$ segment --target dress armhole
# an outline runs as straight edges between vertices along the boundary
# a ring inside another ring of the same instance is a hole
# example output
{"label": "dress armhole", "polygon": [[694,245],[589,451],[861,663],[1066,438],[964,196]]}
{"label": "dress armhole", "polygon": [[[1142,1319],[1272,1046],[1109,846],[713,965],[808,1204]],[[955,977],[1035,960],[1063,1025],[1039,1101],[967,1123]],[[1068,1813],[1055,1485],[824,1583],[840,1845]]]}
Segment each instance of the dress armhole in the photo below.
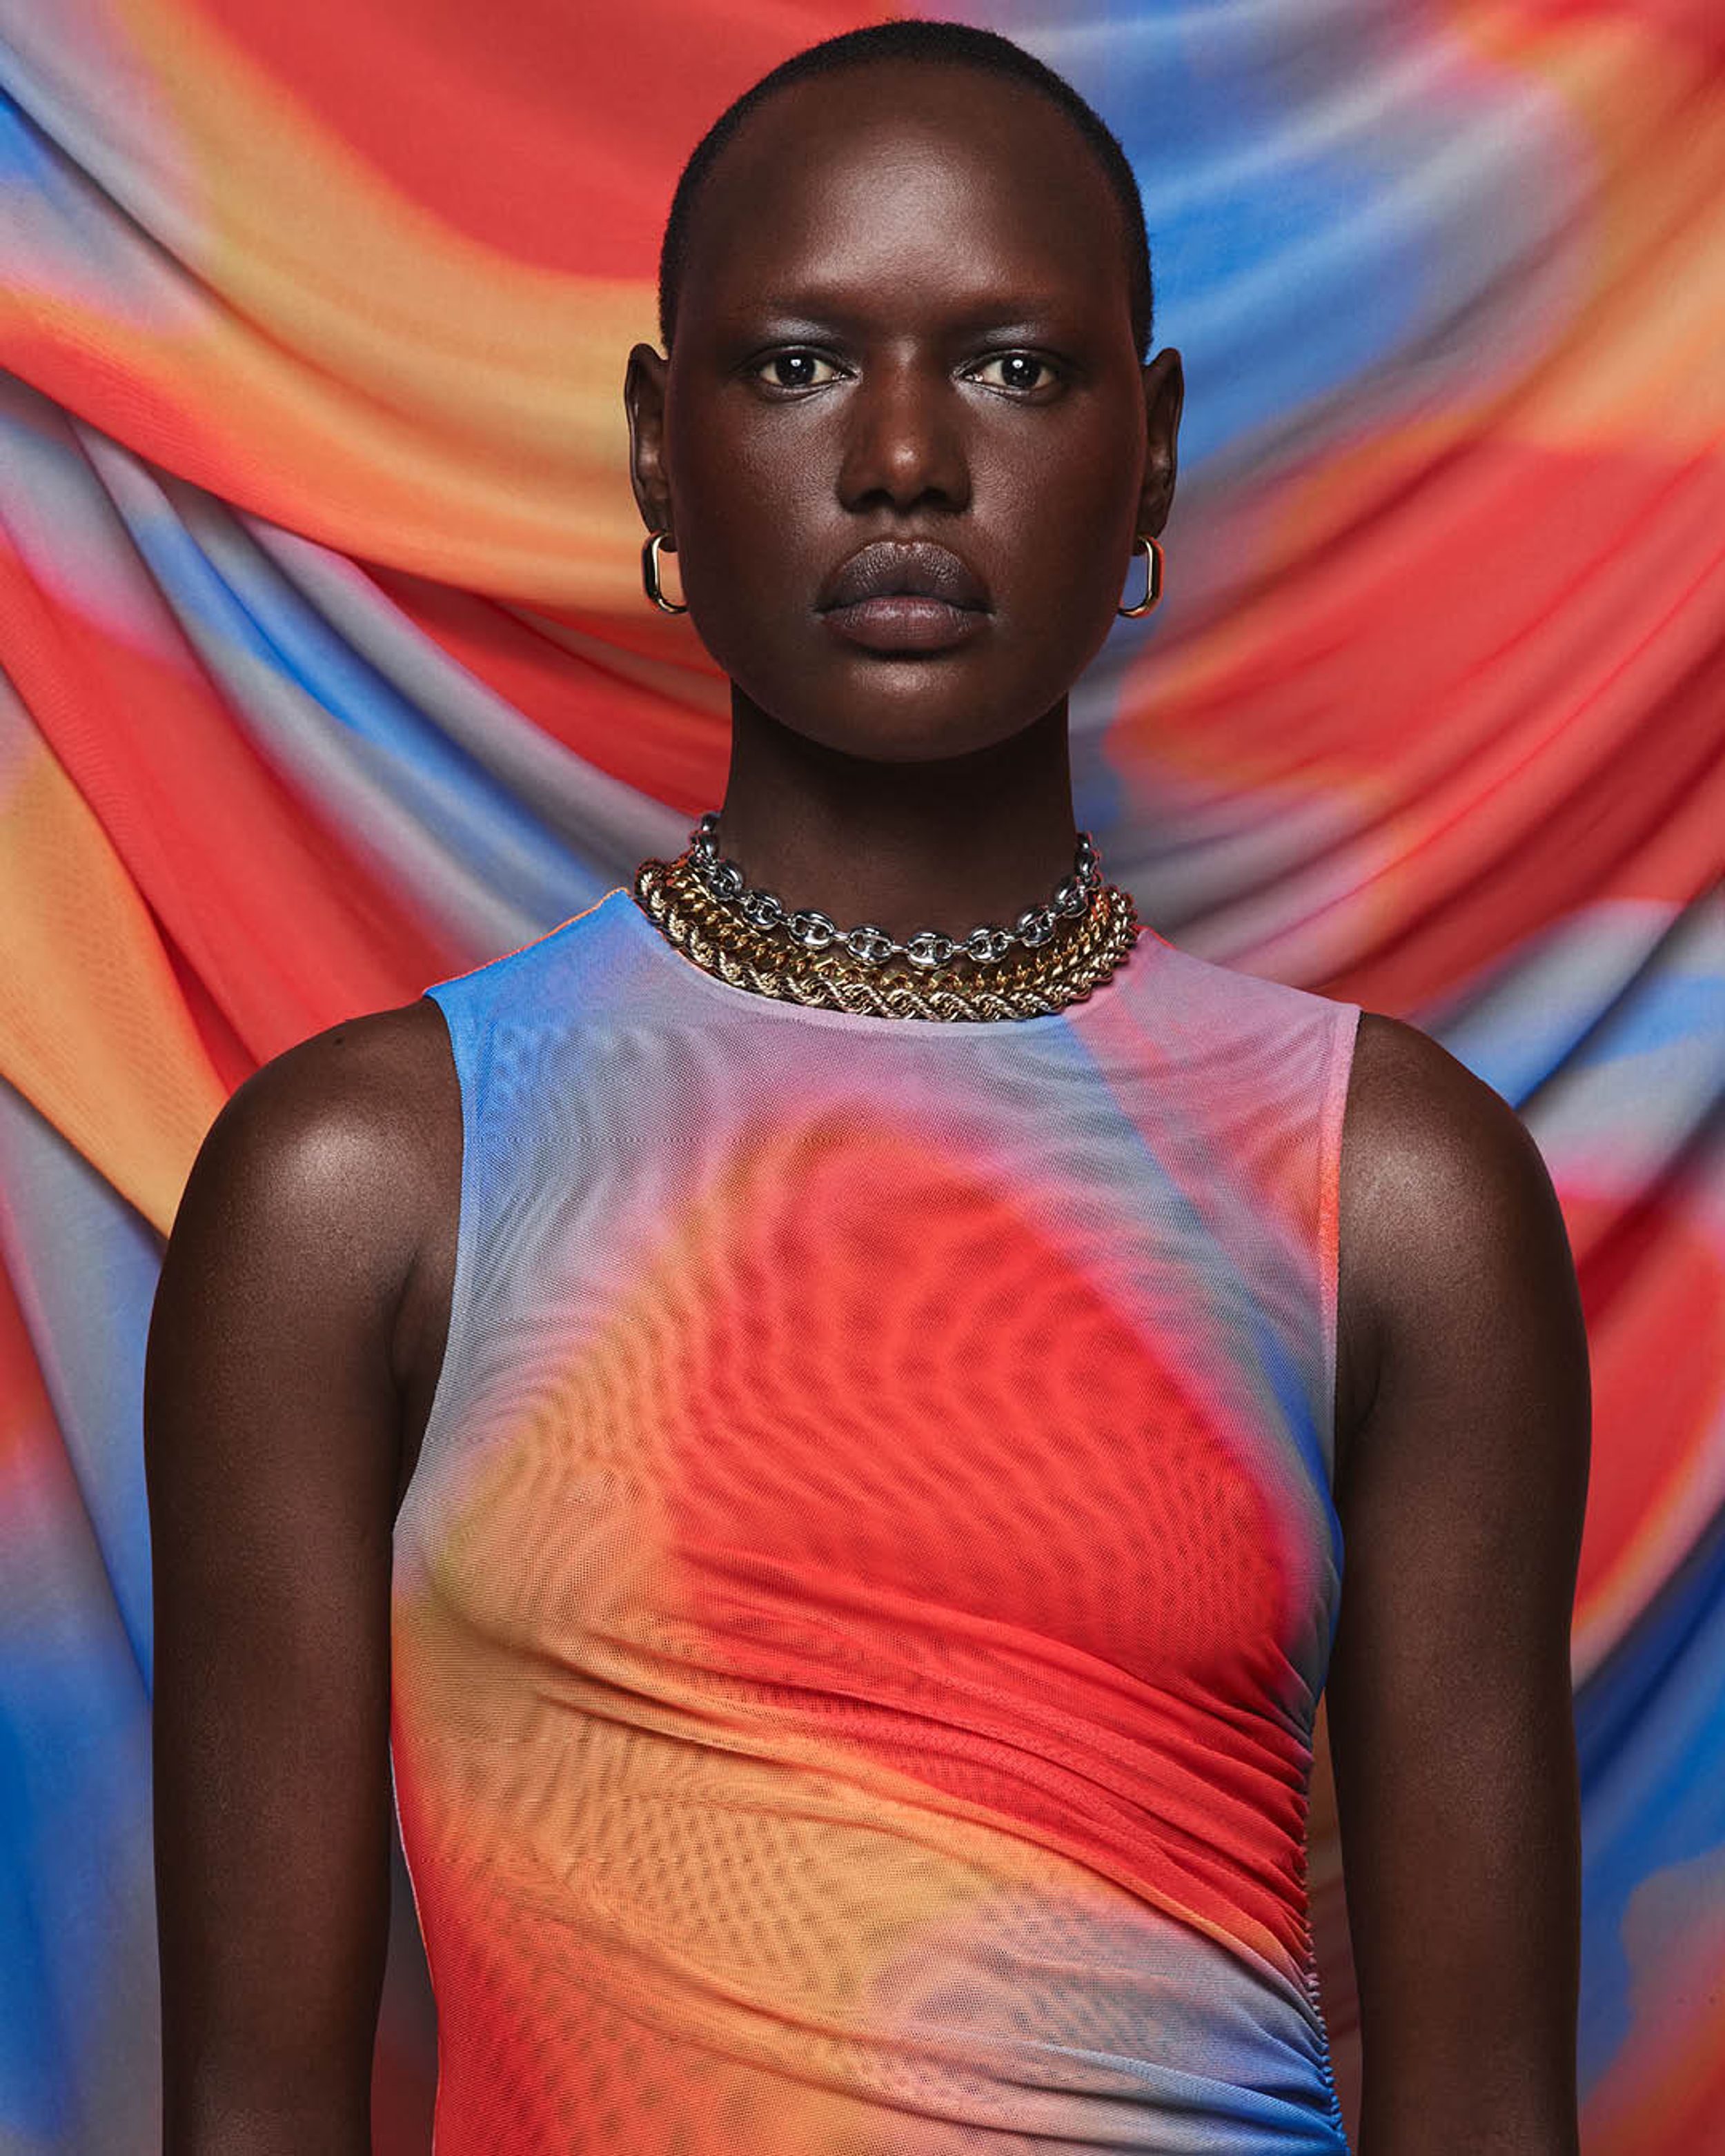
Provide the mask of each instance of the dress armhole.
{"label": "dress armhole", "polygon": [[1332,1024],[1321,1114],[1317,1231],[1322,1308],[1322,1370],[1321,1398],[1323,1403],[1327,1467],[1333,1483],[1337,1440],[1336,1390],[1338,1360],[1339,1293],[1339,1214],[1343,1132],[1361,1011],[1359,1005],[1340,1004]]}
{"label": "dress armhole", "polygon": [[439,1443],[466,1348],[475,1209],[470,1189],[475,1157],[473,1123],[474,1108],[470,1076],[461,1050],[459,1021],[434,989],[427,989],[423,997],[436,1007],[444,1022],[446,1039],[456,1079],[461,1118],[461,1157],[457,1194],[457,1236],[444,1347],[413,1475],[398,1509],[398,1527],[408,1514],[415,1484],[421,1483],[434,1449]]}

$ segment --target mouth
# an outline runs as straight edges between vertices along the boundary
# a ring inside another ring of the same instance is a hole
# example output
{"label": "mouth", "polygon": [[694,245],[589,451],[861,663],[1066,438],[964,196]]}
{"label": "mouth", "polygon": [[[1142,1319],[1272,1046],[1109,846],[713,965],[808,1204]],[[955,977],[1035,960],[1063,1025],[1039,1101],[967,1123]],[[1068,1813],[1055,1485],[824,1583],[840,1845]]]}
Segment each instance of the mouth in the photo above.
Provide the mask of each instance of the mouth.
{"label": "mouth", "polygon": [[877,653],[923,654],[950,649],[972,639],[987,628],[991,611],[987,588],[957,554],[932,542],[880,540],[868,543],[849,557],[824,587],[815,608],[827,629],[846,642]]}

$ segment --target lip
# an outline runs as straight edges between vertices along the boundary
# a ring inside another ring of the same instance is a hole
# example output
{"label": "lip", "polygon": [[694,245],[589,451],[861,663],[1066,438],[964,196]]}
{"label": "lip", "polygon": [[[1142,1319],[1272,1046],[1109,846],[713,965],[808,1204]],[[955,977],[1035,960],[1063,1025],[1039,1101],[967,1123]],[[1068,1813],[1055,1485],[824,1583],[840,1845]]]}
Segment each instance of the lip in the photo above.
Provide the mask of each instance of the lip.
{"label": "lip", "polygon": [[965,608],[924,595],[893,594],[823,611],[819,619],[833,634],[855,644],[879,652],[929,652],[946,649],[970,640],[986,627],[988,617],[982,610]]}
{"label": "lip", "polygon": [[972,639],[987,627],[990,609],[988,589],[961,557],[947,547],[927,540],[876,540],[855,551],[828,580],[817,602],[817,610],[828,629],[849,642],[875,651],[923,653],[949,649]]}

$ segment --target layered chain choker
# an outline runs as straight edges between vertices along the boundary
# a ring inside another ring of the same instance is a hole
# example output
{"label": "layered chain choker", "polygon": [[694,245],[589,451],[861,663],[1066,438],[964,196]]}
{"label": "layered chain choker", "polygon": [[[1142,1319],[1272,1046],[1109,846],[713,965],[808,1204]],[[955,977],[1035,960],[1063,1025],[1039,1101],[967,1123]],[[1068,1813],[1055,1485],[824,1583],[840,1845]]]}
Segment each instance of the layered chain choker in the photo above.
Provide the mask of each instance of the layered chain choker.
{"label": "layered chain choker", "polygon": [[740,867],[717,850],[718,814],[709,812],[696,824],[686,850],[674,861],[644,860],[634,878],[634,898],[666,939],[702,969],[732,985],[783,1000],[862,1014],[947,1019],[1020,1018],[1050,1014],[1087,996],[1126,961],[1140,927],[1130,895],[1104,880],[1099,856],[1087,834],[1080,834],[1071,872],[1044,904],[1025,910],[1009,929],[985,923],[960,938],[928,929],[900,941],[871,923],[845,929],[817,910],[787,908],[772,892],[749,886]]}

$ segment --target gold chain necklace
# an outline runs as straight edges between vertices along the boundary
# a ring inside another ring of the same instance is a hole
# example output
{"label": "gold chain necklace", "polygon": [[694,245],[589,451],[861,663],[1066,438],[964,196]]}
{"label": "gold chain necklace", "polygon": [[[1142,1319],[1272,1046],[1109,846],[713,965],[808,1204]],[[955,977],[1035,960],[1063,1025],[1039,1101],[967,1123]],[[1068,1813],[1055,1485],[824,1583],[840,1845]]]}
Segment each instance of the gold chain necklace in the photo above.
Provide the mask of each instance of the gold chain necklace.
{"label": "gold chain necklace", "polygon": [[1047,940],[1015,958],[987,964],[962,955],[937,968],[865,963],[842,948],[810,951],[742,919],[711,896],[690,850],[670,863],[652,859],[641,863],[633,884],[635,901],[667,942],[702,970],[732,986],[783,1001],[866,1015],[942,1020],[1015,1019],[1054,1014],[1101,986],[1128,957],[1140,927],[1131,895],[1112,884],[1099,883],[1082,915],[1062,924]]}

